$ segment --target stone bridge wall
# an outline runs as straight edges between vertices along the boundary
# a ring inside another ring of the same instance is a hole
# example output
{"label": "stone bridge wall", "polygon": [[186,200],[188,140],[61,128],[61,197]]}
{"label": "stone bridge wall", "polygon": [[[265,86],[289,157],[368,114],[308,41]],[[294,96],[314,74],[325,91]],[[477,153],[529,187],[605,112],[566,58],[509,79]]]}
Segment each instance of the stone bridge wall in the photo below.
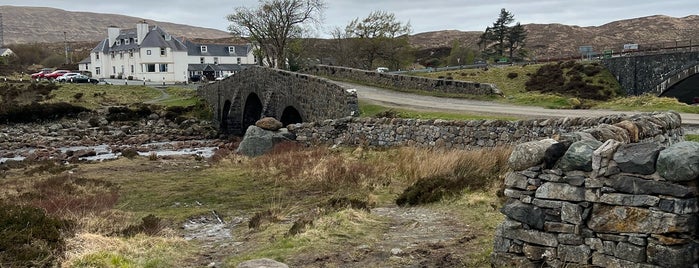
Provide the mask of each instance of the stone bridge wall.
{"label": "stone bridge wall", "polygon": [[322,65],[318,65],[304,70],[302,72],[320,76],[337,78],[342,80],[355,81],[365,84],[387,88],[391,88],[399,90],[416,90],[447,93],[454,94],[482,95],[502,95],[501,91],[493,84],[462,81],[457,81],[449,79],[436,79],[421,77],[384,73],[344,67]]}
{"label": "stone bridge wall", "polygon": [[650,113],[634,115],[617,115],[594,118],[566,118],[516,121],[489,120],[459,121],[383,118],[345,118],[318,122],[288,125],[289,131],[295,134],[297,141],[313,144],[390,147],[399,146],[435,147],[460,149],[478,147],[491,147],[505,145],[512,145],[556,136],[565,133],[582,130],[596,137],[605,138],[609,137],[624,141],[656,141],[666,145],[683,139],[680,115],[671,111],[665,113]]}
{"label": "stone bridge wall", "polygon": [[508,199],[501,211],[507,218],[496,230],[491,265],[497,267],[696,267],[699,256],[697,215],[699,211],[696,182],[699,177],[699,142],[630,142],[589,136],[585,131],[563,135],[559,141],[549,140],[534,141],[517,145],[510,158],[510,167],[514,170],[506,175],[504,194]]}
{"label": "stone bridge wall", "polygon": [[646,93],[652,93],[658,96],[671,85],[667,81],[679,74],[699,64],[699,51],[688,52],[661,54],[643,55],[606,59],[602,61],[605,66],[618,80],[622,88],[626,91],[628,95],[640,95]]}

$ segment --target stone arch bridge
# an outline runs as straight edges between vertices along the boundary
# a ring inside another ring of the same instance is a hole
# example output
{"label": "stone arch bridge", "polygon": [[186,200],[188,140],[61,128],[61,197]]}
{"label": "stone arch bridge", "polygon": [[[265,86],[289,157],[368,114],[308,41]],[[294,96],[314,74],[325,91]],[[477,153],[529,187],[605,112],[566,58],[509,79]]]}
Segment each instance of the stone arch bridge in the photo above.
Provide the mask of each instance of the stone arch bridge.
{"label": "stone arch bridge", "polygon": [[262,67],[254,66],[243,70],[234,75],[222,80],[207,84],[198,89],[198,95],[206,100],[213,108],[215,122],[223,133],[238,135],[243,135],[248,127],[263,117],[273,117],[281,121],[285,125],[304,122],[312,122],[358,115],[359,111],[356,93],[346,89],[325,79],[309,75]]}
{"label": "stone arch bridge", "polygon": [[604,59],[602,62],[618,80],[622,88],[626,91],[628,95],[638,95],[649,93],[660,96],[672,96],[683,102],[690,103],[694,102],[694,98],[699,98],[699,51],[686,51],[682,52],[674,52],[658,54],[636,55]]}

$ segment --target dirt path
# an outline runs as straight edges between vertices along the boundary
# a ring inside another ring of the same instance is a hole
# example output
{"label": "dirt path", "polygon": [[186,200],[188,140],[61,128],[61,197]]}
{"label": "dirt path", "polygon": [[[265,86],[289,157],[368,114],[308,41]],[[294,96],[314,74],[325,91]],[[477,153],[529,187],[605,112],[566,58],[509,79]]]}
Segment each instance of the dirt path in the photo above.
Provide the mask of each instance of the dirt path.
{"label": "dirt path", "polygon": [[[428,111],[465,112],[487,115],[501,115],[522,118],[540,118],[563,117],[595,117],[621,113],[634,114],[639,112],[603,110],[580,110],[558,109],[549,109],[531,106],[521,106],[494,102],[449,98],[444,98],[412,94],[388,90],[374,87],[342,82],[334,82],[348,89],[356,89],[359,99],[373,103],[395,108],[405,108]],[[695,114],[681,113],[683,124],[698,126],[699,124],[699,114]]]}
{"label": "dirt path", "polygon": [[165,88],[157,87],[153,87],[157,90],[161,92],[161,96],[155,99],[147,101],[144,103],[150,104],[159,102],[170,98],[170,95],[166,92]]}

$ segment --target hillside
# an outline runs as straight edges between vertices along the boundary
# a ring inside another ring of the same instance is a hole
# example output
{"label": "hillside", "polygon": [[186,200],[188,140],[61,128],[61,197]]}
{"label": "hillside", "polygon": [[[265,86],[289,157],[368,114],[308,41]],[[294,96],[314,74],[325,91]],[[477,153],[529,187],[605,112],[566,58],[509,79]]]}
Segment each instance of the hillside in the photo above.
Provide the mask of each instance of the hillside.
{"label": "hillside", "polygon": [[[598,26],[585,27],[557,24],[528,24],[524,25],[528,32],[527,47],[532,56],[539,58],[552,58],[576,55],[579,47],[585,45],[592,45],[595,51],[602,51],[606,49],[620,50],[625,43],[635,43],[644,44],[693,39],[699,43],[699,16],[695,15],[679,18],[658,15],[617,21]],[[452,40],[458,40],[467,46],[477,48],[477,42],[482,32],[467,32],[450,30],[416,34],[411,37],[411,42],[414,46],[424,49],[435,49],[441,47],[451,47]]]}
{"label": "hillside", "polygon": [[[72,42],[83,41],[99,41],[106,37],[106,28],[111,25],[126,28],[134,28],[136,23],[145,19],[135,17],[111,14],[103,14],[87,12],[72,12],[54,8],[34,7],[0,6],[0,12],[3,16],[4,44],[39,43],[64,42],[64,37],[63,33],[65,30],[67,39]],[[211,39],[228,37],[229,33],[219,30],[172,23],[147,20],[151,24],[159,25],[175,36],[183,36],[189,38],[196,38]]]}

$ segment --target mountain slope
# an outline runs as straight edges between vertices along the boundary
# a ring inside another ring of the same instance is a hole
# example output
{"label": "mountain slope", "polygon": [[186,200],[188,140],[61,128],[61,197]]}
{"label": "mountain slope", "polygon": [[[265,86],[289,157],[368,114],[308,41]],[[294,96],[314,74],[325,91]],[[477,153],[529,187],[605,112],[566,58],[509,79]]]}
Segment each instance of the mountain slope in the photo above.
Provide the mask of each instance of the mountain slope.
{"label": "mountain slope", "polygon": [[[695,15],[679,18],[657,15],[653,16],[616,21],[599,26],[584,27],[556,24],[528,24],[524,25],[528,32],[526,47],[532,56],[539,58],[556,58],[577,55],[579,46],[591,45],[595,51],[599,52],[607,49],[620,50],[625,43],[648,44],[678,40],[687,40],[694,39],[693,43],[699,43],[699,16]],[[424,49],[433,49],[441,47],[451,47],[452,40],[459,40],[463,46],[469,46],[475,49],[481,32],[464,32],[451,30],[418,34],[411,36],[411,42],[414,46]]]}
{"label": "mountain slope", "polygon": [[[0,6],[0,12],[3,16],[4,44],[31,43],[40,43],[63,42],[65,30],[67,40],[72,42],[77,41],[98,41],[107,37],[107,27],[112,25],[124,28],[134,28],[136,23],[143,20],[142,18],[121,15],[84,12],[72,12],[54,8],[36,7]],[[154,24],[162,27],[174,36],[183,36],[189,38],[203,38],[208,39],[228,37],[229,33],[219,30],[158,21],[147,20],[149,24]]]}

